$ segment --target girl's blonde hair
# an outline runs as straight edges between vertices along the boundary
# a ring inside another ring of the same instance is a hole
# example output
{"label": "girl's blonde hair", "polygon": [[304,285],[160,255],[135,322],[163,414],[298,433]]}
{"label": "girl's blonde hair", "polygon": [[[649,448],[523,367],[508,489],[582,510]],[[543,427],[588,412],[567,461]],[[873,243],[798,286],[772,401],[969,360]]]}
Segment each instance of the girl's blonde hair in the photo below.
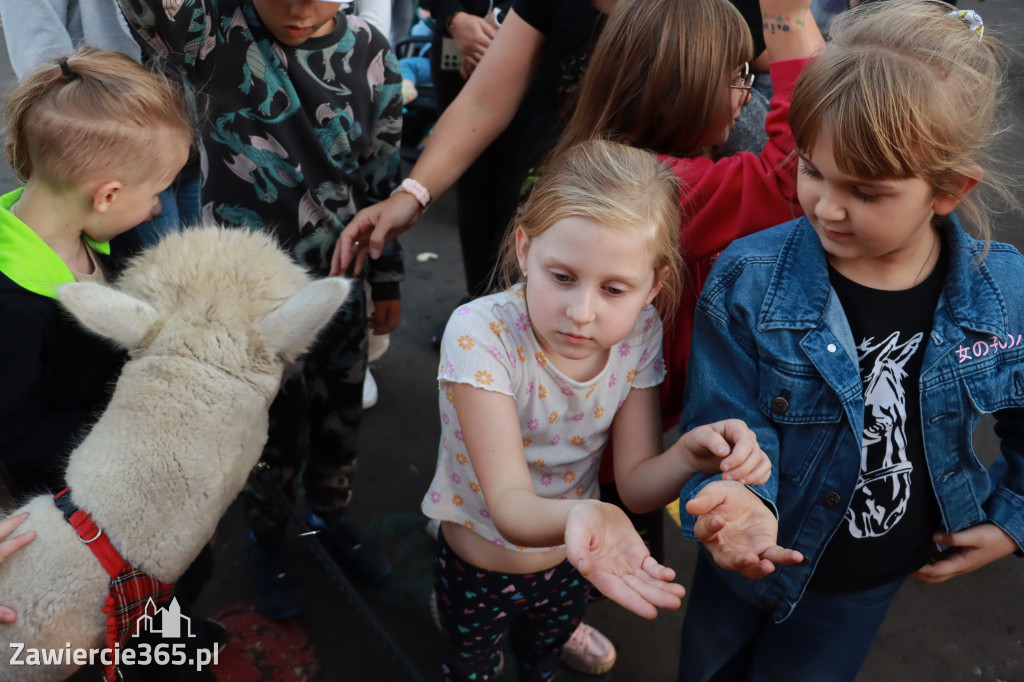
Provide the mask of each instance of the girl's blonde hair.
{"label": "girl's blonde hair", "polygon": [[[589,140],[575,146],[550,162],[516,216],[515,223],[529,237],[536,237],[561,220],[572,217],[584,218],[608,227],[630,231],[649,250],[656,279],[666,267],[667,274],[654,304],[663,318],[671,319],[681,295],[683,266],[678,243],[680,219],[678,184],[673,172],[648,152],[626,145],[604,140]],[[505,288],[523,279],[516,255],[514,229],[505,234],[494,279],[499,288]]]}
{"label": "girl's blonde hair", "polygon": [[[789,121],[798,149],[808,154],[821,134],[828,138],[839,170],[853,177],[903,179],[918,177],[930,182],[936,194],[958,196],[958,180],[963,176],[979,179],[979,168],[984,172],[984,182],[1013,204],[1013,200],[987,155],[998,131],[996,123],[1001,101],[1004,59],[997,41],[987,32],[982,40],[960,20],[948,14],[956,8],[936,0],[893,0],[862,5],[838,16],[831,26],[828,47],[802,74],[793,91]],[[990,216],[974,192],[961,201],[958,210],[986,241],[991,235]]]}
{"label": "girl's blonde hair", "polygon": [[588,62],[576,108],[551,157],[555,157],[583,140],[599,137],[682,157],[699,151],[698,140],[709,128],[730,73],[753,58],[753,40],[741,14],[728,0],[618,0]]}
{"label": "girl's blonde hair", "polygon": [[145,177],[154,166],[152,140],[166,134],[180,135],[191,144],[195,134],[180,84],[118,52],[81,48],[65,57],[34,69],[13,88],[5,103],[4,115],[7,137],[5,148],[6,159],[22,183],[36,173],[55,186],[68,187],[108,176],[126,175],[133,179]]}

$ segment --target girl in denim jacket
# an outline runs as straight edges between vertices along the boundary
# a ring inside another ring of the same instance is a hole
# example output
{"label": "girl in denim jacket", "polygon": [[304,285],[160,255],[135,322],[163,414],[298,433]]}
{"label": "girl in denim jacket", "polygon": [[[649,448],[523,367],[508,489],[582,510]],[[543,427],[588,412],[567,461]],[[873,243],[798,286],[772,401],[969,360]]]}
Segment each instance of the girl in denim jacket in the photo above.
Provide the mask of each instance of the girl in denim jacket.
{"label": "girl in denim jacket", "polygon": [[[759,487],[697,475],[682,489],[686,532],[703,543],[682,635],[680,680],[854,680],[901,582],[908,576],[936,583],[974,570],[1024,547],[1024,294],[1024,258],[1011,246],[988,241],[988,220],[971,192],[985,178],[983,152],[992,139],[1002,68],[996,45],[977,19],[934,0],[909,0],[865,5],[836,18],[826,52],[803,73],[794,89],[790,119],[799,158],[798,197],[807,216],[736,242],[716,262],[698,305],[682,429],[725,415],[742,418],[754,430],[777,475]],[[994,482],[972,451],[971,435],[982,414],[994,414],[1006,473]],[[953,212],[956,208],[982,230],[982,242],[966,236]]]}

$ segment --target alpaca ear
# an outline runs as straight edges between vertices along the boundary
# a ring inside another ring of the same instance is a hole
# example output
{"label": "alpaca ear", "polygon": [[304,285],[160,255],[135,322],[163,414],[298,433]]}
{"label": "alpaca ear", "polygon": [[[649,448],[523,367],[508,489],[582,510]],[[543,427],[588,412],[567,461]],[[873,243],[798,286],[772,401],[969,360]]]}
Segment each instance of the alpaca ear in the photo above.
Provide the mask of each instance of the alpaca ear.
{"label": "alpaca ear", "polygon": [[328,322],[347,297],[351,288],[350,281],[337,277],[329,277],[313,281],[288,300],[279,308],[268,315],[259,325],[271,352],[292,356],[296,356],[302,353],[312,344],[321,328]]}
{"label": "alpaca ear", "polygon": [[58,292],[61,303],[85,328],[116,343],[123,348],[131,349],[139,346],[157,319],[157,311],[147,303],[121,291],[96,282],[73,282],[61,286]]}

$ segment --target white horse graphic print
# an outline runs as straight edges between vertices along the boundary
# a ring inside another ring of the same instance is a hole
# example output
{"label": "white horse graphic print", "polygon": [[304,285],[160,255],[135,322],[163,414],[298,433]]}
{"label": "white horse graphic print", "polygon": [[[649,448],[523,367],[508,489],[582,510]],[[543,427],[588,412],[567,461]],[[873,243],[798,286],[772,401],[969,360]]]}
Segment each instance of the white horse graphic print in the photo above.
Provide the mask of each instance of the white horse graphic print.
{"label": "white horse graphic print", "polygon": [[899,332],[894,332],[876,345],[873,337],[863,340],[858,347],[858,358],[863,375],[865,412],[865,420],[862,441],[861,473],[846,517],[850,534],[855,538],[877,537],[886,534],[905,514],[911,493],[910,480],[913,464],[908,460],[906,424],[907,418],[904,366],[920,347],[924,334],[918,332],[902,345],[899,341]]}

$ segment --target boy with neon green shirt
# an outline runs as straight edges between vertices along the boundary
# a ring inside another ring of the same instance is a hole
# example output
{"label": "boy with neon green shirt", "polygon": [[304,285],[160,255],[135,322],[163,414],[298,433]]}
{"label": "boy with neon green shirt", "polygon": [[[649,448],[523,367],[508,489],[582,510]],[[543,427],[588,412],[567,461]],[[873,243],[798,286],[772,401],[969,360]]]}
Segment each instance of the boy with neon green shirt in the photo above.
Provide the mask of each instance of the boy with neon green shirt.
{"label": "boy with neon green shirt", "polygon": [[79,280],[106,281],[116,268],[119,254],[131,250],[132,236],[109,243],[158,211],[160,192],[169,186],[187,159],[194,132],[178,86],[119,53],[84,49],[30,73],[12,90],[5,107],[8,161],[26,186],[0,197],[0,356],[4,363],[4,380],[0,385],[0,474],[15,498],[61,488],[66,457],[106,403],[109,389],[123,364],[123,351],[88,333],[60,308],[56,292],[63,283]]}

